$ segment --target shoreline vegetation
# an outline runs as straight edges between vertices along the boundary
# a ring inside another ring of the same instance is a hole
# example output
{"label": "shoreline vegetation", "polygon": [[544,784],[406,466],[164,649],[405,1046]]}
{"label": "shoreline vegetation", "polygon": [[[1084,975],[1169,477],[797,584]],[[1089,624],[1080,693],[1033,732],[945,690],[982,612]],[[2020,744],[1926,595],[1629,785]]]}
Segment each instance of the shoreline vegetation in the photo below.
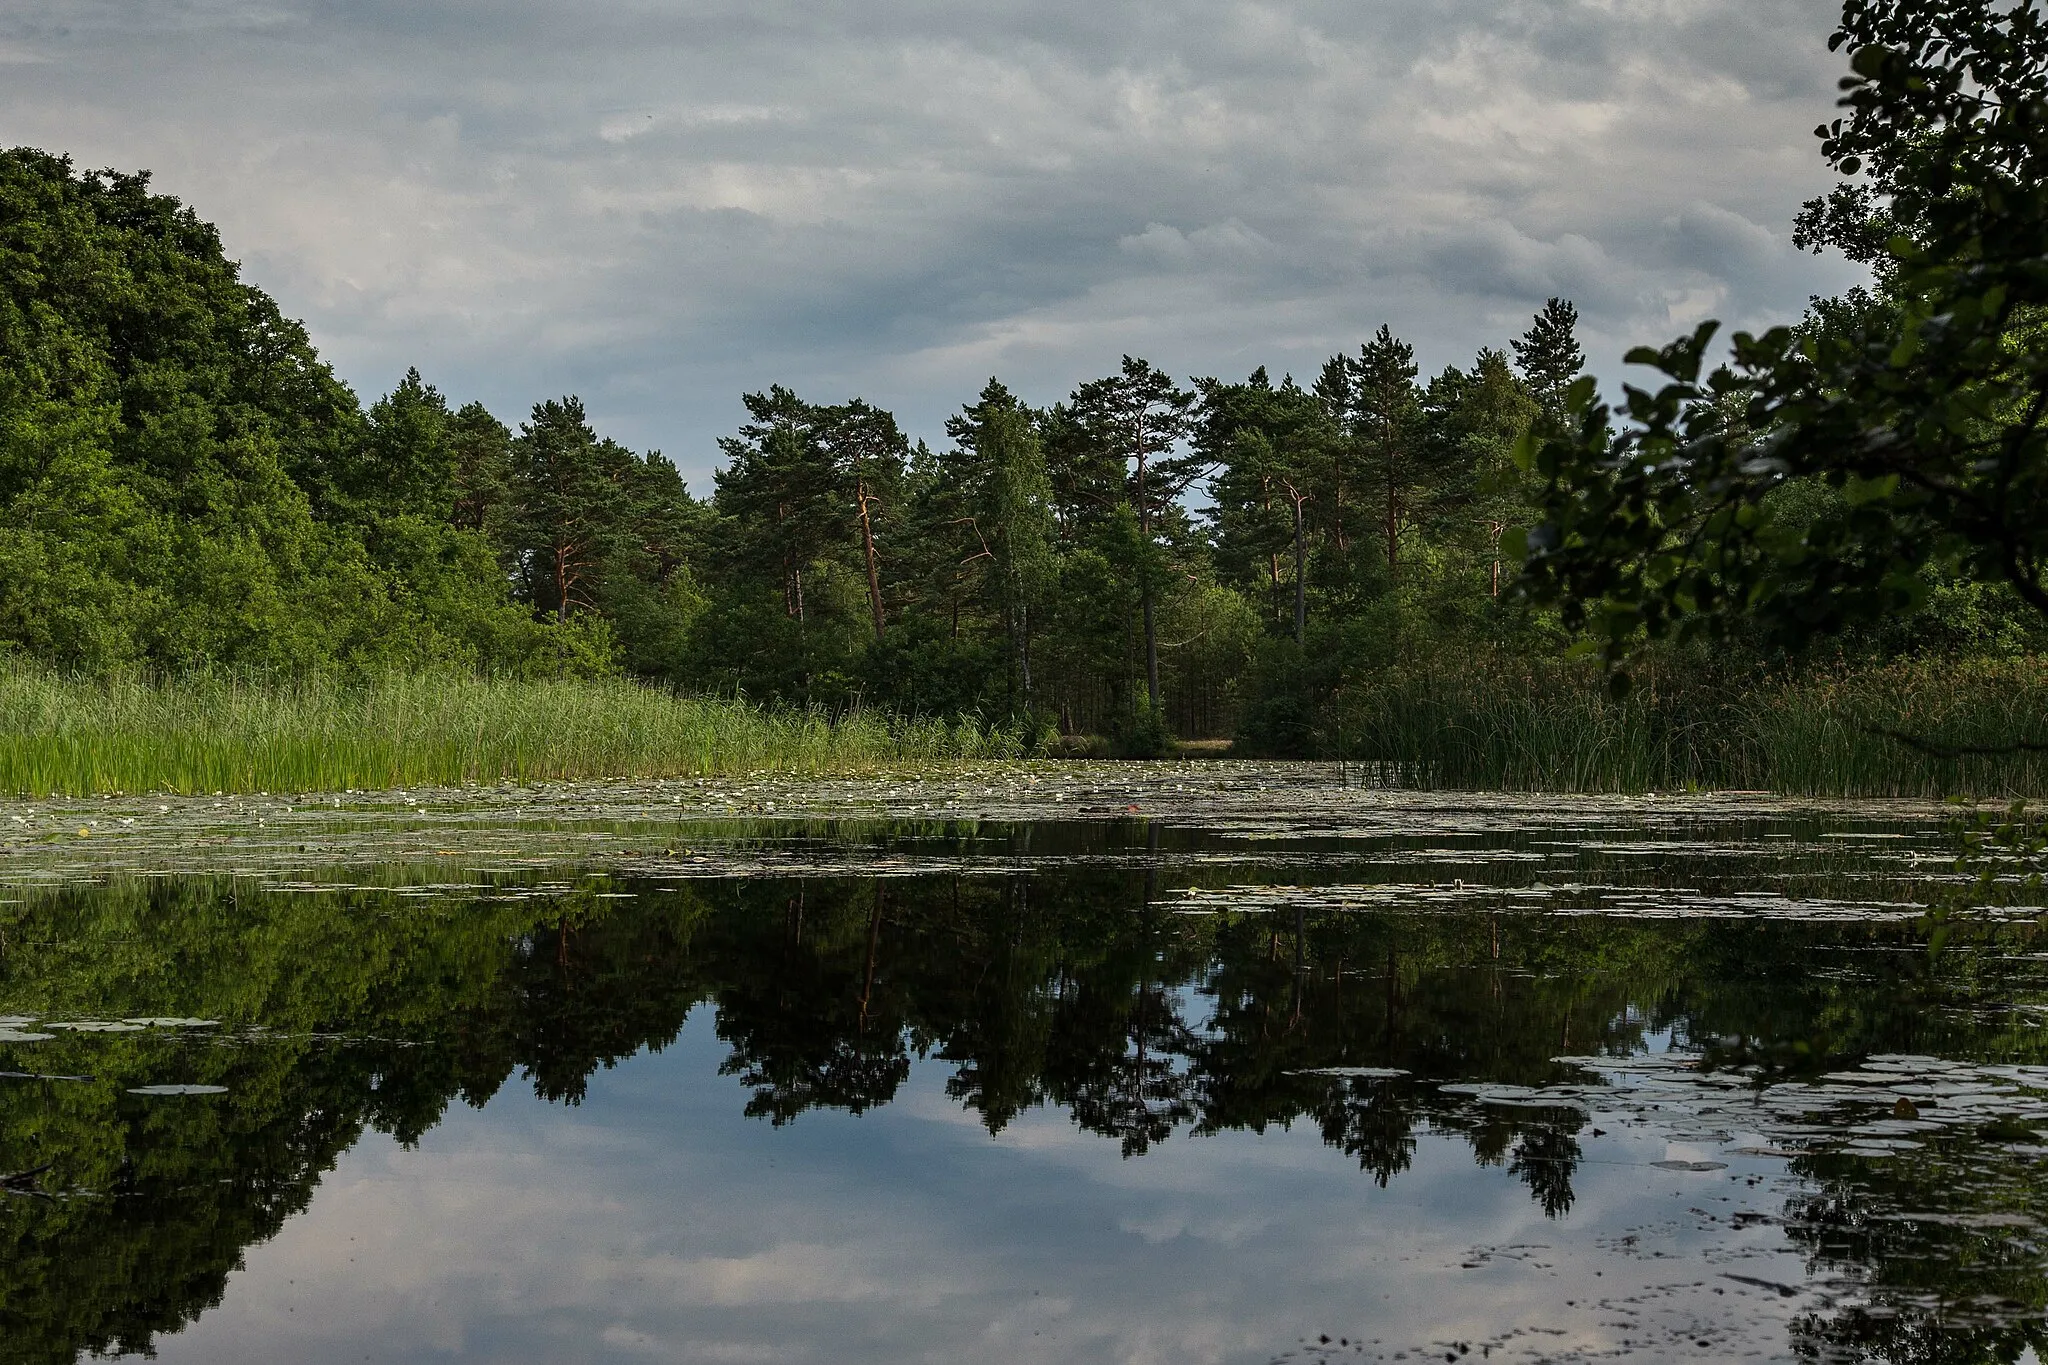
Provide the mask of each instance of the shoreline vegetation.
{"label": "shoreline vegetation", "polygon": [[1789,796],[2013,799],[2048,794],[2048,659],[2026,658],[1973,660],[1909,659],[1876,666],[1812,669],[1730,682],[1681,669],[1645,670],[1626,701],[1611,700],[1600,672],[1588,667],[1547,669],[1525,663],[1395,676],[1385,687],[1342,701],[1337,710],[1347,731],[1331,736],[1343,756],[1383,764],[1404,783],[1428,787],[1578,792],[1757,790]]}
{"label": "shoreline vegetation", "polygon": [[[2048,698],[2048,617],[1979,562],[1929,558],[1875,579],[1859,557],[1806,551],[1868,521],[1884,481],[1811,476],[1773,486],[1734,520],[1821,577],[1787,596],[1768,583],[1729,597],[1711,571],[1676,599],[1589,605],[1667,582],[1679,521],[1637,515],[1629,492],[1556,553],[1624,531],[1651,537],[1618,561],[1593,555],[1554,593],[1526,553],[1613,470],[1599,449],[1556,455],[1594,395],[1569,300],[1549,298],[1525,331],[1432,374],[1386,325],[1308,375],[1176,376],[1136,356],[1050,402],[1031,403],[993,376],[928,445],[862,397],[821,403],[778,384],[740,397],[746,420],[720,441],[709,492],[691,492],[677,461],[609,439],[574,394],[542,400],[515,426],[411,373],[368,404],[334,374],[302,327],[244,279],[214,228],[140,174],[79,170],[66,158],[19,147],[0,158],[0,794],[324,791],[592,778],[856,773],[1037,756],[1336,758],[1382,786],[1589,792],[1767,790],[1795,796],[2048,797]],[[1900,301],[1880,293],[1813,305],[1799,335],[1838,350]],[[1838,588],[1872,609],[1817,630]],[[1701,605],[1738,598],[1745,612],[1709,619]]]}
{"label": "shoreline vegetation", "polygon": [[[398,672],[348,680],[317,675],[291,680],[201,672],[174,678],[68,676],[36,664],[0,666],[0,793],[32,797],[161,792],[332,791],[588,778],[715,776],[768,772],[826,776],[982,761],[1105,754],[1111,741],[989,722],[757,704],[744,698],[690,696],[626,679],[527,680]],[[1523,663],[1390,673],[1337,699],[1333,721],[1304,745],[1314,756],[1357,764],[1365,780],[1389,787],[1612,793],[1724,789],[1841,797],[2032,797],[2048,793],[2048,751],[1967,752],[1971,748],[2048,741],[2048,660],[1918,661],[1753,682],[1742,688],[1651,676],[1624,702],[1608,698],[1594,669],[1534,669]],[[1243,740],[1233,747],[1190,745],[1184,757],[1269,756]]]}
{"label": "shoreline vegetation", "polygon": [[0,791],[36,796],[152,792],[338,791],[574,778],[700,776],[749,772],[856,773],[893,765],[1021,757],[1032,747],[1020,733],[967,720],[899,719],[860,709],[835,717],[819,709],[764,707],[739,698],[688,697],[625,679],[524,680],[394,673],[351,682],[319,677],[274,681],[204,674],[169,680],[68,678],[47,670],[16,667],[0,672]]}

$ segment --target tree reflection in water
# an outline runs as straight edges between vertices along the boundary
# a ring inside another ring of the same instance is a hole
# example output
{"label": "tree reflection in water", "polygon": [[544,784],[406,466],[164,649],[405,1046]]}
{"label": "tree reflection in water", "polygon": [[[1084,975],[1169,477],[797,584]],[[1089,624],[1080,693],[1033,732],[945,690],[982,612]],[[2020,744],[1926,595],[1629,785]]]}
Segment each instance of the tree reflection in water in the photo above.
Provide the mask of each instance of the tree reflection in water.
{"label": "tree reflection in water", "polygon": [[[1901,926],[1377,912],[1183,915],[1151,898],[1142,871],[625,886],[594,877],[567,889],[477,887],[420,899],[400,887],[261,894],[222,879],[147,881],[63,890],[8,909],[0,1010],[25,1020],[203,1016],[213,1027],[161,1027],[0,1043],[0,1238],[0,1361],[67,1360],[82,1351],[134,1351],[218,1303],[245,1247],[273,1235],[365,1128],[414,1142],[455,1102],[480,1106],[516,1074],[546,1100],[578,1104],[594,1071],[674,1040],[692,1008],[707,1003],[748,1114],[782,1126],[821,1106],[857,1113],[891,1102],[920,1058],[948,1068],[946,1092],[996,1134],[1029,1109],[1052,1104],[1135,1159],[1174,1137],[1305,1124],[1382,1186],[1409,1168],[1421,1130],[1459,1135],[1480,1164],[1504,1165],[1551,1217],[1571,1210],[1587,1109],[1557,1095],[1598,1082],[1575,1056],[1625,1058],[1672,1041],[1755,1087],[1895,1053],[2020,1063],[2041,1061],[2039,1018],[2011,1006],[2044,999],[2048,970],[2022,950],[2026,929],[1987,931],[1932,960]],[[1805,1182],[1785,1225],[1816,1271],[1859,1282],[1854,1301],[1796,1325],[1801,1354],[1927,1361],[2010,1359],[2042,1333],[2041,1135],[2029,1123],[2003,1120],[1942,1135],[1891,1160],[1816,1152],[1793,1163]],[[213,1100],[169,1102],[128,1093],[164,1081],[226,1086]]]}

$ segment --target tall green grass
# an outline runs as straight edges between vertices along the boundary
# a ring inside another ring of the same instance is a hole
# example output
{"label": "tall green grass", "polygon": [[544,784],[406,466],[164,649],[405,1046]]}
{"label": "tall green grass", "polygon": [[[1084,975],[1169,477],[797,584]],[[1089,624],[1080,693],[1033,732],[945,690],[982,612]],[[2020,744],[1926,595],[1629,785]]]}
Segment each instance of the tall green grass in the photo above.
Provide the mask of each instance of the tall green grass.
{"label": "tall green grass", "polygon": [[[2036,797],[2048,795],[2048,658],[1952,662],[1911,661],[1871,670],[1840,670],[1807,676],[1764,693],[1743,727],[1746,742],[1741,776],[1755,785],[1796,793],[1922,796]],[[2042,747],[2011,749],[2017,743]]]}
{"label": "tall green grass", "polygon": [[1910,660],[1877,667],[1828,669],[1786,677],[1720,678],[1673,668],[1650,671],[1627,701],[1610,700],[1596,671],[1488,660],[1395,671],[1348,689],[1330,709],[1319,737],[1323,751],[1378,767],[1388,781],[1451,788],[1616,792],[1730,787],[1816,796],[2007,797],[2048,795],[2048,751],[2010,748],[2017,742],[2048,745],[2048,659]]}
{"label": "tall green grass", "polygon": [[72,679],[27,665],[0,667],[0,792],[39,795],[116,792],[312,791],[571,778],[674,776],[764,771],[820,773],[1019,755],[1027,746],[1019,734],[966,721],[904,720],[859,712],[836,718],[819,711],[774,710],[740,700],[684,697],[626,681],[518,681],[463,677],[393,676],[352,683],[317,678],[286,682],[197,676],[166,681]]}
{"label": "tall green grass", "polygon": [[[352,683],[320,678],[282,683],[203,675],[165,681],[75,679],[19,663],[0,668],[0,793],[81,795],[108,792],[312,791],[578,778],[689,776],[765,771],[822,774],[1025,755],[1032,745],[1022,733],[975,723],[765,708],[742,700],[685,697],[626,681],[526,681],[399,675]],[[1591,671],[1496,660],[1395,671],[1347,688],[1325,712],[1317,745],[1323,754],[1369,765],[1387,782],[1448,788],[1612,792],[1736,787],[1817,796],[2048,796],[2048,750],[1975,753],[2018,741],[2048,745],[2048,659],[1922,662],[1731,681],[1654,671],[1627,701],[1612,701]]]}
{"label": "tall green grass", "polygon": [[1677,763],[1641,703],[1612,704],[1594,687],[1544,673],[1495,673],[1485,677],[1435,670],[1393,672],[1346,691],[1320,746],[1341,758],[1379,768],[1381,780],[1397,785],[1473,789],[1576,791],[1639,791],[1674,785],[1670,775],[1691,766]]}

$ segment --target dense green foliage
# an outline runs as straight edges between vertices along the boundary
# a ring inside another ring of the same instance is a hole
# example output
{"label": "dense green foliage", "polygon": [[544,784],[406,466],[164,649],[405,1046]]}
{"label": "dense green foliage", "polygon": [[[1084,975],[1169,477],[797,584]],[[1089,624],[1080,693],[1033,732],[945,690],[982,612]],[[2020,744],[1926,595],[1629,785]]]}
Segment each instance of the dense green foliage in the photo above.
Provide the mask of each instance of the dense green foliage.
{"label": "dense green foliage", "polygon": [[[1737,341],[1734,366],[1701,380],[1711,327],[1646,358],[1678,381],[1655,394],[1631,389],[1620,433],[1583,368],[1573,306],[1552,298],[1523,335],[1425,378],[1410,346],[1384,327],[1312,378],[1176,379],[1137,357],[1041,410],[992,379],[931,448],[863,399],[819,403],[778,385],[750,395],[708,497],[693,495],[669,460],[601,437],[574,396],[537,403],[515,431],[475,403],[458,408],[414,372],[366,409],[328,372],[300,329],[240,277],[211,227],[135,175],[89,173],[33,150],[0,154],[0,650],[67,673],[373,678],[391,671],[536,679],[625,675],[661,688],[824,712],[956,717],[1036,740],[1055,728],[1129,755],[1168,752],[1177,738],[1233,737],[1258,753],[1359,756],[1448,780],[1609,786],[1768,782],[1820,790],[1926,790],[1897,748],[1934,737],[1865,702],[1895,682],[1951,721],[1944,743],[1984,747],[2001,739],[1968,716],[1987,668],[2027,680],[2048,622],[2038,560],[2044,546],[2041,306],[2048,298],[2040,160],[2048,70],[2035,7],[1853,0],[1836,43],[1851,48],[1848,117],[1820,131],[1845,184],[1806,209],[1798,238],[1877,265],[1875,288],[1816,304],[1803,325]],[[1862,739],[1762,757],[1793,699],[1856,695]],[[1648,683],[1631,710],[1609,706],[1587,654],[1603,653]],[[1977,790],[2038,791],[2024,765],[1943,772]],[[1936,698],[1933,661],[1957,662],[1953,696]]]}
{"label": "dense green foliage", "polygon": [[1411,350],[1386,330],[1303,388],[1290,379],[1176,381],[1138,358],[1041,411],[993,381],[949,423],[943,450],[908,440],[890,414],[860,400],[819,404],[778,386],[750,396],[708,499],[687,490],[670,461],[600,437],[575,397],[539,402],[515,431],[475,404],[457,407],[414,372],[366,409],[321,363],[302,330],[239,276],[213,229],[137,175],[77,172],[65,159],[20,149],[0,157],[0,639],[17,656],[87,675],[212,667],[298,676],[436,670],[530,677],[622,673],[672,686],[839,711],[865,704],[908,714],[969,715],[1110,735],[1131,752],[1243,728],[1269,749],[1323,748],[1325,704],[1347,677],[1455,646],[1526,646],[1543,632],[1502,602],[1496,542],[1520,504],[1508,449],[1579,364],[1569,307],[1556,302],[1517,347],[1521,372],[1498,350],[1419,384]]}
{"label": "dense green foliage", "polygon": [[74,175],[65,160],[17,150],[0,157],[0,635],[15,649],[64,666],[243,664],[298,670],[336,664],[523,663],[548,643],[503,587],[490,542],[450,518],[464,469],[456,454],[493,434],[480,410],[451,416],[433,393],[410,382],[366,414],[269,298],[241,282],[212,228],[134,175]]}
{"label": "dense green foliage", "polygon": [[1663,348],[1631,353],[1672,380],[1656,392],[1629,388],[1621,428],[1585,383],[1571,393],[1571,419],[1524,453],[1543,481],[1543,521],[1527,536],[1530,587],[1618,664],[1651,640],[1764,636],[1796,645],[1848,629],[1895,633],[1900,618],[1942,619],[1929,603],[2028,615],[2032,633],[2048,618],[2048,313],[2048,26],[2035,1],[1850,0],[1831,46],[1849,50],[1843,117],[1817,130],[1841,184],[1801,214],[1797,239],[1817,250],[1832,246],[1876,268],[1876,288],[1817,305],[1802,325],[1734,338],[1732,362],[1704,375],[1714,323]]}

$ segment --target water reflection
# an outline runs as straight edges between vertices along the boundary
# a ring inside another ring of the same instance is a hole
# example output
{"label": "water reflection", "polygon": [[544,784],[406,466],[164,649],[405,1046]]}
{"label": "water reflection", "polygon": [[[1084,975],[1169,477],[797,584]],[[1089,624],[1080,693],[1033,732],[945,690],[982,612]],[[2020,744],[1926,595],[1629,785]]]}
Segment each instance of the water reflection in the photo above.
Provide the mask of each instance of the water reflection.
{"label": "water reflection", "polygon": [[[1541,1220],[1569,1226],[1587,1180],[1670,1149],[1668,1178],[1722,1181],[1683,1208],[1691,1293],[1797,1299],[1773,1351],[1817,1359],[2008,1360],[2043,1340],[2042,1164],[2048,1127],[2048,969],[2031,925],[1984,929],[1930,958],[1908,924],[1559,916],[1446,906],[1187,913],[1150,870],[1078,867],[1026,876],[642,882],[597,876],[537,888],[511,877],[425,895],[413,884],[293,893],[226,878],[139,880],[64,889],[10,908],[0,978],[0,1361],[144,1351],[220,1306],[249,1249],[276,1237],[368,1130],[410,1145],[514,1085],[600,1129],[615,1118],[590,1096],[605,1073],[653,1050],[709,1048],[726,1083],[665,1071],[672,1083],[757,1121],[749,1144],[772,1161],[784,1129],[909,1103],[921,1076],[990,1136],[1024,1125],[1043,1143],[1049,1117],[1145,1171],[1188,1160],[1183,1139],[1315,1134],[1378,1190],[1449,1160],[1506,1173]],[[1626,1331],[1533,1343],[1506,1329],[1479,1350],[1655,1354],[1722,1339],[1708,1300],[1629,1346]],[[1338,1335],[1215,1345],[1215,1359],[1387,1354],[1409,1342]],[[1485,1239],[1497,1212],[1466,1228],[1465,1270],[1537,1255]],[[1746,1265],[1760,1225],[1806,1277]],[[1303,1230],[1299,1265],[1267,1260],[1307,1278],[1322,1241]],[[1598,1298],[1599,1284],[1577,1271],[1557,1296]],[[1606,1251],[1632,1257],[1652,1234],[1621,1231]],[[777,1323],[754,1321],[752,1347],[778,1351]],[[692,1043],[685,1024],[699,1004],[712,1033]],[[223,1087],[219,1094],[136,1094],[161,1086]],[[498,1358],[557,1358],[512,1344]]]}

